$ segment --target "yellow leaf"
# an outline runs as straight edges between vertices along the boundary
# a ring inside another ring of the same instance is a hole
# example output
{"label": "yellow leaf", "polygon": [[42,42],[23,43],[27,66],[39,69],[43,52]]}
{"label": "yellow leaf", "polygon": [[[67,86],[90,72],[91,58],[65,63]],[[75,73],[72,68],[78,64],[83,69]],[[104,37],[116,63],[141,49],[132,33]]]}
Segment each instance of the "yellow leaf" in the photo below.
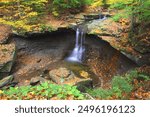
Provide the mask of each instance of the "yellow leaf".
{"label": "yellow leaf", "polygon": [[3,94],[3,92],[4,91],[0,90],[0,94]]}

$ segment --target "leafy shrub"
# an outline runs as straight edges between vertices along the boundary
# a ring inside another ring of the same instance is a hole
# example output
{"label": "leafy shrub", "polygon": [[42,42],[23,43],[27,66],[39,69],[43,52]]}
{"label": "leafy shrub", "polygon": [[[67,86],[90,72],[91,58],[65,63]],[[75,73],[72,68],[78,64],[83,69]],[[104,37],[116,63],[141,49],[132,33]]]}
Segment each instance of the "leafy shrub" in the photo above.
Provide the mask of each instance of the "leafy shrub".
{"label": "leafy shrub", "polygon": [[53,30],[52,27],[44,24],[41,24],[40,27],[41,30],[39,31],[43,32],[47,31],[51,32]]}
{"label": "leafy shrub", "polygon": [[92,0],[53,0],[53,5],[56,6],[56,7],[61,9],[61,8],[65,9],[72,8],[77,8],[87,4],[91,4],[92,2]]}
{"label": "leafy shrub", "polygon": [[13,31],[14,31],[20,34],[24,34],[26,32],[34,31],[33,30],[36,24],[37,25],[38,25],[40,17],[39,17],[46,8],[46,2],[47,4],[48,0],[17,0],[18,1],[12,0],[14,1],[2,1],[1,4],[0,10],[3,17],[0,18],[0,23],[9,25],[13,27]]}
{"label": "leafy shrub", "polygon": [[21,4],[23,4],[23,5],[31,7],[34,11],[41,13],[46,9],[45,5],[46,7],[46,3],[48,3],[48,0],[20,0]]}
{"label": "leafy shrub", "polygon": [[1,98],[4,99],[2,98],[9,99],[16,99],[14,100],[18,99],[20,100],[24,99],[22,100],[35,99],[53,99],[51,98],[60,99],[76,99],[80,100],[85,98],[84,97],[81,93],[82,92],[78,91],[76,86],[64,85],[60,85],[50,84],[46,82],[40,85],[36,86],[30,86],[14,87],[9,88],[11,89],[1,91],[0,96],[0,100]]}
{"label": "leafy shrub", "polygon": [[[123,76],[114,76],[112,80],[112,82],[111,89],[104,89],[100,88],[98,89],[87,89],[86,92],[90,94],[92,96],[96,98],[103,99],[109,99],[109,98],[114,96],[118,99],[128,99],[129,93],[133,91],[134,87],[133,84],[133,80],[135,79],[146,80],[150,80],[150,76],[146,75],[147,74],[140,73],[136,70],[133,70]],[[122,95],[125,94],[127,95]]]}
{"label": "leafy shrub", "polygon": [[112,81],[112,88],[115,89],[117,88],[118,89],[122,91],[122,92],[126,92],[127,93],[131,92],[133,88],[131,83],[129,82],[128,81],[126,78],[127,77],[115,76]]}
{"label": "leafy shrub", "polygon": [[130,6],[130,4],[134,1],[132,0],[125,0],[127,1],[121,0],[117,0],[115,1],[110,5],[110,9],[116,9],[121,10],[119,9],[124,9],[129,6]]}
{"label": "leafy shrub", "polygon": [[97,89],[91,90],[93,89],[88,89],[87,92],[88,93],[94,97],[97,98],[103,99],[107,99],[113,95],[113,94],[112,90],[107,90],[100,88],[101,89]]}
{"label": "leafy shrub", "polygon": [[132,3],[134,4],[132,7],[132,12],[134,15],[134,16],[138,18],[139,22],[145,21],[143,22],[148,21],[149,23],[150,19],[150,1],[148,0],[136,0]]}

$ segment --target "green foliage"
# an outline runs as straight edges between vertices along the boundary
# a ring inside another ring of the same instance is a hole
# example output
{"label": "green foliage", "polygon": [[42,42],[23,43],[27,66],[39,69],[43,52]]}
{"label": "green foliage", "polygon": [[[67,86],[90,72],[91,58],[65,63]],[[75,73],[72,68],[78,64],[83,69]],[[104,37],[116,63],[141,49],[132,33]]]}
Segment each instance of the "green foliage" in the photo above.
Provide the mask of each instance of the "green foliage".
{"label": "green foliage", "polygon": [[124,9],[126,6],[127,5],[121,2],[117,2],[117,3],[111,5],[110,8],[113,9]]}
{"label": "green foliage", "polygon": [[136,18],[136,21],[140,22],[147,21],[145,22],[150,21],[150,8],[149,10],[150,6],[150,0],[128,0],[125,2],[119,1],[119,0],[117,1],[112,4],[111,3],[110,9],[115,9],[119,10],[124,9],[125,11],[125,13],[120,14],[115,14],[117,15],[113,17],[114,21],[118,21],[119,18],[123,18],[122,17],[123,14],[130,16],[130,15],[134,15],[134,18]]}
{"label": "green foliage", "polygon": [[120,12],[116,14],[112,17],[113,21],[118,22],[120,19],[125,18],[125,19],[129,18],[130,14],[131,16],[131,11],[132,7],[130,5],[132,2],[132,0],[129,0],[125,2],[120,1],[114,2],[114,3],[110,5],[109,9],[115,9],[119,10],[124,9],[124,11],[120,11]]}
{"label": "green foliage", "polygon": [[119,9],[124,9],[129,6],[130,6],[130,4],[134,1],[132,0],[128,0],[124,1],[118,0],[117,1],[112,3],[109,8],[112,9],[116,9],[121,10]]}
{"label": "green foliage", "polygon": [[129,80],[126,79],[126,77],[119,76],[115,76],[112,81],[112,87],[113,89],[117,89],[121,91],[122,92],[126,92],[127,93],[131,92],[133,88],[131,83],[127,81]]}
{"label": "green foliage", "polygon": [[53,30],[52,27],[44,24],[41,24],[40,27],[40,32],[44,32],[47,31],[51,32]]}
{"label": "green foliage", "polygon": [[64,9],[73,8],[78,8],[85,5],[93,3],[92,2],[92,0],[53,0],[53,5],[56,7],[62,9],[60,8]]}
{"label": "green foliage", "polygon": [[133,80],[133,79],[137,78],[135,79],[144,80],[150,80],[150,76],[144,73],[141,73],[136,70],[132,70],[132,71],[129,72],[131,73],[125,74],[126,80],[127,78],[128,82],[132,82]]}
{"label": "green foliage", "polygon": [[[93,97],[103,99],[108,99],[113,96],[114,96],[119,99],[127,99],[129,95],[130,91],[131,93],[134,88],[132,82],[134,79],[143,80],[150,80],[150,76],[146,75],[147,74],[140,73],[136,70],[133,70],[123,76],[115,76],[112,80],[112,84],[111,89],[101,89],[103,88],[95,89],[87,89],[86,92],[93,96]],[[128,94],[124,96],[123,94]]]}
{"label": "green foliage", "polygon": [[119,13],[117,14],[112,17],[113,21],[118,22],[121,18],[125,18],[125,19],[129,17],[128,13],[124,14],[126,13]]}
{"label": "green foliage", "polygon": [[47,4],[48,0],[17,0],[9,0],[6,2],[7,1],[2,1],[1,3],[0,10],[3,17],[0,18],[0,23],[9,25],[13,27],[13,31],[18,33],[20,34],[24,34],[25,32],[29,32],[34,30],[36,24],[37,27],[38,25],[41,14],[43,14],[44,10],[46,10],[46,2]]}
{"label": "green foliage", "polygon": [[70,99],[76,99],[80,100],[84,99],[84,96],[80,93],[82,92],[78,91],[76,86],[64,85],[60,85],[50,84],[46,82],[40,85],[36,86],[28,86],[16,87],[12,87],[9,89],[8,90],[4,90],[1,94],[1,96],[5,96],[10,99],[26,99],[24,100],[29,99],[52,99],[50,98],[56,97],[58,99],[68,99],[68,97],[73,97]]}
{"label": "green foliage", "polygon": [[132,11],[134,15],[134,16],[138,18],[139,22],[146,21],[144,22],[150,21],[150,0],[134,0],[133,4],[134,4],[132,7]]}
{"label": "green foliage", "polygon": [[89,90],[85,91],[94,97],[102,99],[107,99],[113,95],[113,94],[112,90],[107,90],[100,88],[101,89],[97,89],[91,90],[93,89],[87,89]]}
{"label": "green foliage", "polygon": [[45,8],[46,4],[47,2],[48,4],[48,0],[21,0],[20,2],[24,5],[31,7],[34,11],[41,13],[45,11],[43,10],[46,10],[46,6]]}

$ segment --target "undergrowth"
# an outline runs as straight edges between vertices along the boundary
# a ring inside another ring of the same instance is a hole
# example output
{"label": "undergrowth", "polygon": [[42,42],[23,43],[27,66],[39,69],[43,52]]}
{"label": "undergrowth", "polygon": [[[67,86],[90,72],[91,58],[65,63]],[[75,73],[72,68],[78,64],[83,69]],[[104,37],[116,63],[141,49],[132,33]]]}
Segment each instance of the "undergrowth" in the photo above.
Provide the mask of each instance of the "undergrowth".
{"label": "undergrowth", "polygon": [[129,99],[130,94],[134,89],[133,81],[134,79],[141,80],[150,80],[150,77],[147,75],[143,73],[140,73],[135,70],[134,70],[129,73],[128,73],[123,76],[115,76],[112,80],[112,82],[111,89],[101,89],[103,88],[95,89],[87,89],[86,93],[87,92],[88,93],[95,98],[102,99]]}
{"label": "undergrowth", "polygon": [[33,100],[46,99],[67,99],[72,100],[72,99],[76,100],[80,100],[84,99],[84,96],[79,90],[78,91],[76,86],[66,85],[60,85],[50,84],[47,82],[45,82],[40,85],[36,86],[29,86],[13,87],[8,88],[10,89],[4,90],[0,90],[0,98],[3,99],[20,100],[28,100],[35,99]]}

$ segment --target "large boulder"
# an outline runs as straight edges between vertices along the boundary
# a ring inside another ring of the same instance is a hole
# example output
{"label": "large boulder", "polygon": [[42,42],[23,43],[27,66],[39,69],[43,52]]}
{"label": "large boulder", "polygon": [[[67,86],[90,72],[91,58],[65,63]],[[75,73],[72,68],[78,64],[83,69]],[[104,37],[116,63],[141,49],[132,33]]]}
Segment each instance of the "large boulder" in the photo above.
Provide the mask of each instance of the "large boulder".
{"label": "large boulder", "polygon": [[88,33],[91,34],[95,34],[101,36],[111,36],[118,37],[122,29],[121,30],[121,26],[119,26],[119,24],[113,21],[112,22],[112,18],[111,20],[110,18],[106,19],[105,18],[100,20],[95,20],[88,24],[87,25],[88,29]]}
{"label": "large boulder", "polygon": [[9,73],[11,71],[13,64],[15,60],[16,52],[16,48],[14,44],[2,44],[4,45],[0,45],[0,73]]}
{"label": "large boulder", "polygon": [[72,79],[76,77],[75,76],[74,73],[66,68],[60,68],[52,70],[49,72],[49,75],[52,80],[53,81],[58,84],[60,84],[64,82]]}
{"label": "large boulder", "polygon": [[89,87],[90,85],[90,88],[92,84],[92,80],[89,76],[87,72],[83,71],[81,71],[81,78],[77,77],[72,71],[66,68],[57,68],[59,69],[54,69],[49,72],[49,77],[50,75],[51,80],[58,84],[63,84],[76,85],[78,88],[79,89],[81,90],[82,88],[84,91],[83,87],[86,88],[84,87]]}
{"label": "large boulder", "polygon": [[12,31],[10,27],[2,24],[0,24],[0,44],[4,44],[7,43],[9,37],[12,33]]}

